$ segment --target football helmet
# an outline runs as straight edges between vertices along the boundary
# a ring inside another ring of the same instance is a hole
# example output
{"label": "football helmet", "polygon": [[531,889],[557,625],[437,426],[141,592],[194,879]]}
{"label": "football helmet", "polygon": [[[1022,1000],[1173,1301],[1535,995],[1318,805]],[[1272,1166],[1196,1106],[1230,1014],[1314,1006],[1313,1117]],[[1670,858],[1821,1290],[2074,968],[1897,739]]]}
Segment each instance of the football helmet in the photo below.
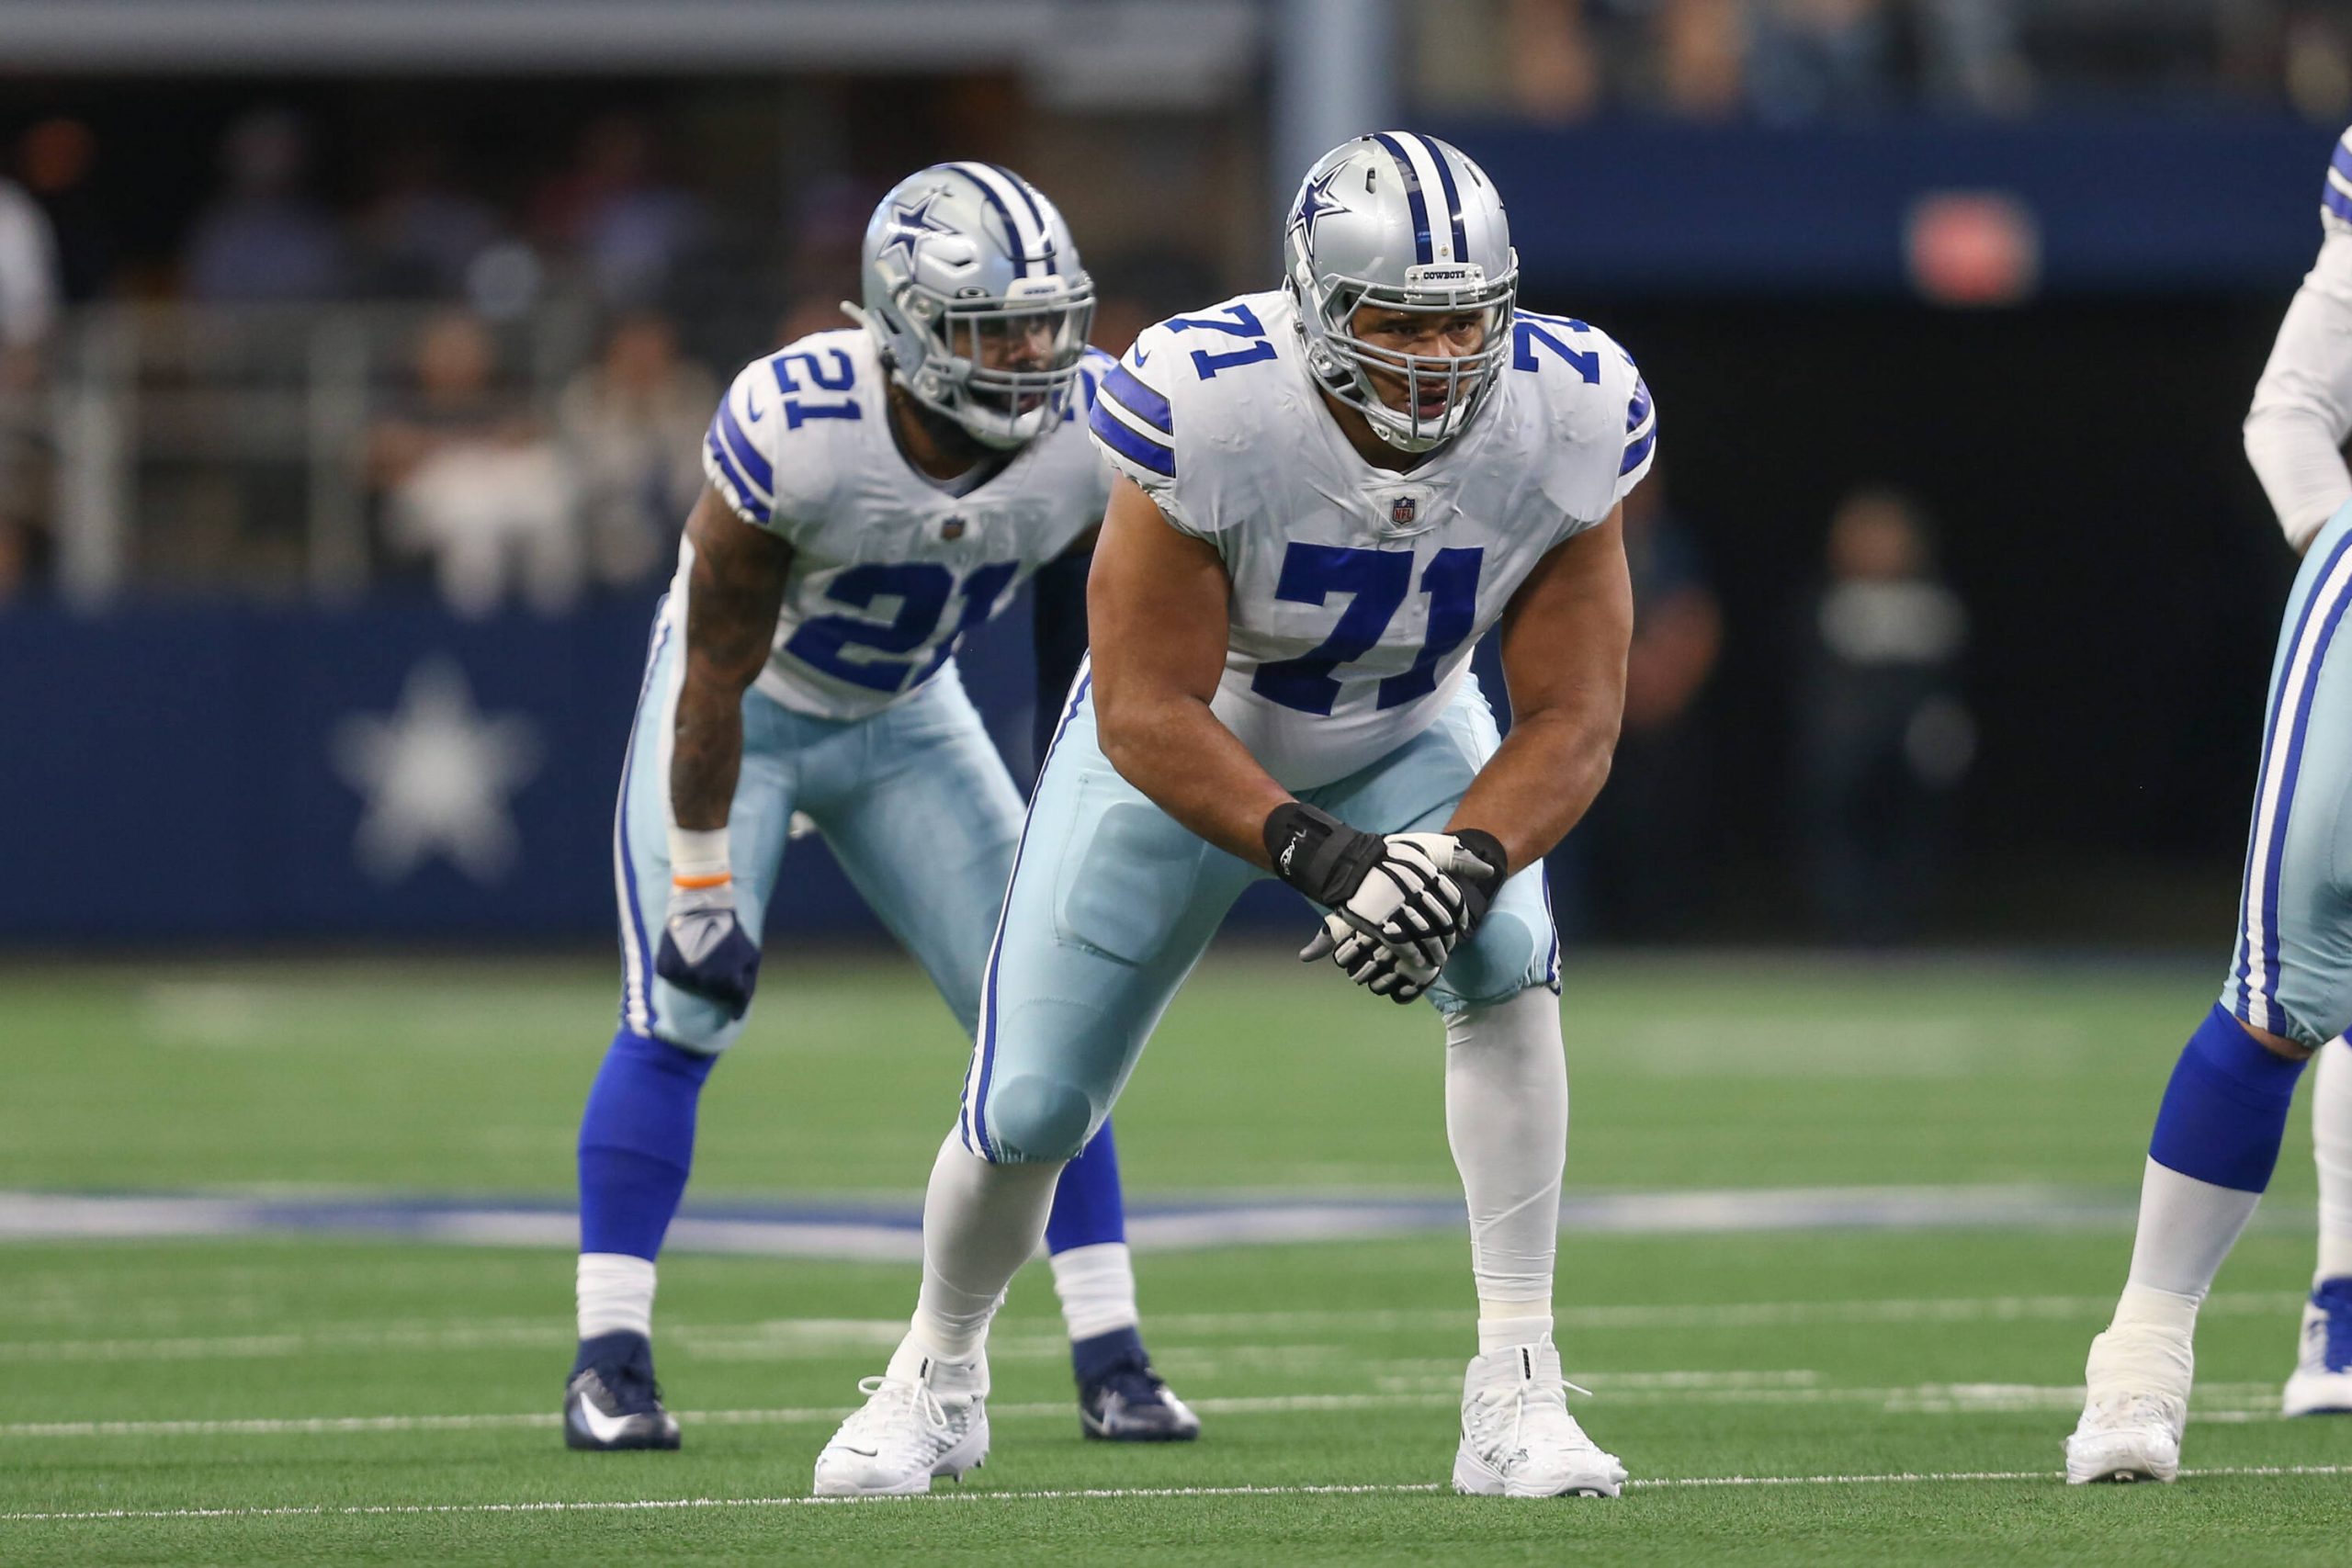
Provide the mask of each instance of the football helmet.
{"label": "football helmet", "polygon": [[[1381,439],[1402,451],[1425,452],[1461,434],[1489,394],[1509,350],[1519,270],[1503,205],[1482,170],[1450,143],[1414,132],[1390,131],[1362,136],[1327,153],[1308,171],[1291,210],[1283,241],[1284,284],[1295,299],[1307,366],[1329,395],[1362,412]],[[1417,314],[1480,316],[1484,331],[1476,350],[1460,355],[1407,354],[1377,345],[1356,334],[1355,313],[1363,305]],[[1375,373],[1404,383],[1404,406],[1399,409],[1379,396]]]}
{"label": "football helmet", "polygon": [[967,161],[933,165],[903,180],[884,197],[868,223],[863,245],[863,304],[842,307],[872,334],[893,379],[921,404],[948,418],[989,446],[1010,450],[1027,444],[1062,420],[1077,381],[1093,313],[1093,289],[1065,220],[1051,202],[1021,176],[996,165]]}

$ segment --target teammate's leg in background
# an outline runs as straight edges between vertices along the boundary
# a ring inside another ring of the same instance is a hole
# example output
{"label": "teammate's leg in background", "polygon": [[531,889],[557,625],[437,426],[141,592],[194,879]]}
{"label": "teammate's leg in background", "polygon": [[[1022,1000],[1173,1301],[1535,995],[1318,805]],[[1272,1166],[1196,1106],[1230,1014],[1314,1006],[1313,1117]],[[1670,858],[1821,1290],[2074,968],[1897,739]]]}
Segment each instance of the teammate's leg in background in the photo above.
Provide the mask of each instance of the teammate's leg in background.
{"label": "teammate's leg in background", "polygon": [[[970,1038],[977,1036],[987,955],[1020,841],[1023,813],[1019,795],[952,665],[912,697],[867,725],[854,776],[835,776],[839,764],[830,758],[802,793],[802,802],[869,905],[925,968]],[[1123,1440],[1182,1440],[1198,1435],[1198,1420],[1154,1373],[1142,1341],[1133,1262],[1126,1244],[1122,1184],[1108,1122],[1057,1180],[1045,1239],[1071,1343],[1083,1429],[1091,1436]]]}
{"label": "teammate's leg in background", "polygon": [[2282,1393],[2282,1412],[2289,1416],[2352,1413],[2352,1048],[2340,1037],[2318,1052],[2312,1075],[2312,1124],[2319,1193],[2317,1257],[2312,1291],[2299,1331],[2297,1365]]}
{"label": "teammate's leg in background", "polygon": [[2352,905],[2334,878],[2344,832],[2352,828],[2352,664],[2336,635],[2352,601],[2352,508],[2315,538],[2290,598],[2274,666],[2249,842],[2237,944],[2222,999],[2191,1035],[2165,1089],[2149,1149],[2130,1274],[2110,1327],[2094,1340],[2086,1368],[2086,1409],[2066,1447],[2069,1482],[2170,1480],[2177,1474],[2194,1367],[2192,1342],[2197,1314],[2226,1255],[2254,1212],[2276,1166],[2295,1086],[2312,1052],[2352,1018]]}
{"label": "teammate's leg in background", "polygon": [[[689,1180],[700,1091],[719,1055],[743,1027],[717,1004],[678,990],[652,972],[670,884],[667,760],[677,662],[673,635],[656,646],[629,749],[616,819],[615,850],[625,973],[621,1023],[605,1054],[583,1111],[577,1153],[582,1239],[576,1285],[579,1343],[564,1404],[567,1445],[591,1450],[678,1447],[680,1437],[654,1382],[650,1326],[659,1251]],[[746,696],[744,755],[729,827],[740,921],[756,942],[777,873],[790,807],[795,747],[820,737],[797,732],[809,727],[754,694]]]}

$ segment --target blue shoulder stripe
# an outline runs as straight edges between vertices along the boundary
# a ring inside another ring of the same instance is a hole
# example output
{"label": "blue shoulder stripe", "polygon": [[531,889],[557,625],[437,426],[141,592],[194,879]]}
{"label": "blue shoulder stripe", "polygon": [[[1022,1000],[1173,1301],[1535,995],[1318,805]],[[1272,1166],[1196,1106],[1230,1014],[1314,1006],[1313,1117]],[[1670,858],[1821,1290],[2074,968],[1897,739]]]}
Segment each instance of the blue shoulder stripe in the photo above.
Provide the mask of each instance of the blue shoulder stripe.
{"label": "blue shoulder stripe", "polygon": [[2337,188],[2332,183],[2324,189],[2322,205],[2325,210],[2348,222],[2352,222],[2352,197]]}
{"label": "blue shoulder stripe", "polygon": [[1172,436],[1172,411],[1167,399],[1136,378],[1123,365],[1114,365],[1102,389],[1144,422]]}
{"label": "blue shoulder stripe", "polygon": [[730,400],[723,400],[719,406],[717,426],[723,434],[725,444],[743,471],[758,487],[762,495],[773,498],[774,492],[774,472],[771,465],[760,452],[733,412]]}
{"label": "blue shoulder stripe", "polygon": [[754,515],[754,521],[765,523],[771,517],[770,508],[749,485],[729,457],[715,430],[707,436],[707,449],[722,474],[736,492],[736,499],[742,509]]}
{"label": "blue shoulder stripe", "polygon": [[1629,402],[1626,430],[1629,434],[1638,429],[1650,416],[1652,410],[1652,400],[1645,380],[1637,376],[1635,388]]}
{"label": "blue shoulder stripe", "polygon": [[1630,473],[1649,457],[1657,440],[1657,432],[1654,428],[1638,440],[1628,445],[1620,469],[1621,477]]}
{"label": "blue shoulder stripe", "polygon": [[2334,151],[2331,160],[2331,166],[2348,179],[2352,179],[2352,142],[2339,141]]}
{"label": "blue shoulder stripe", "polygon": [[1174,478],[1175,461],[1172,450],[1159,446],[1126,427],[1099,401],[1090,417],[1089,430],[1102,444],[1141,467],[1170,479]]}

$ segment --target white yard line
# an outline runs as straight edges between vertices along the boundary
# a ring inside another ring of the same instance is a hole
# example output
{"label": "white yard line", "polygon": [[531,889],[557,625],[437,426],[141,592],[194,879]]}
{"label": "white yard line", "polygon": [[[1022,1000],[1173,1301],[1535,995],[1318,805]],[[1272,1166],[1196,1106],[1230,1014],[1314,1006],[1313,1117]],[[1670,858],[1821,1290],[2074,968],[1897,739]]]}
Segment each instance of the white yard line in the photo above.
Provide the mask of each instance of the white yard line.
{"label": "white yard line", "polygon": [[[1973,1384],[1928,1383],[1904,1387],[1820,1387],[1815,1371],[1779,1371],[1592,1373],[1588,1379],[1604,1404],[1827,1404],[1874,1406],[1892,1414],[1942,1416],[2065,1410],[2081,1403],[2081,1385]],[[22,1422],[0,1425],[0,1438],[314,1435],[548,1428],[561,1424],[559,1413],[548,1412],[159,1420]],[[1189,1403],[1204,1414],[1227,1416],[1447,1407],[1458,1401],[1458,1378],[1443,1385],[1375,1392],[1195,1398]],[[2276,1415],[2278,1394],[2275,1383],[2219,1383],[2199,1390],[2193,1420],[2239,1421]],[[841,1420],[851,1407],[844,1405],[678,1412],[686,1425],[748,1426],[826,1424]],[[1060,1418],[1069,1415],[1069,1403],[1048,1401],[989,1405],[993,1419]]]}
{"label": "white yard line", "polygon": [[[853,1499],[808,1496],[568,1501],[553,1500],[463,1504],[399,1504],[0,1513],[0,1524],[154,1520],[622,1512],[710,1509],[768,1509],[809,1506],[1006,1503],[1072,1500],[1120,1500],[1430,1495],[1445,1489],[1437,1482],[1384,1484],[1007,1490],[957,1489],[912,1497]],[[1751,1476],[1741,1475],[1643,1478],[1627,1482],[1627,1490],[1921,1484],[1963,1483],[2056,1483],[2062,1473],[2055,1471],[2017,1471]],[[2339,1476],[2352,1474],[2352,1465],[2218,1467],[2182,1471],[2185,1478]]]}
{"label": "white yard line", "polygon": [[[2114,1309],[2112,1295],[1976,1297],[1736,1303],[1668,1303],[1562,1307],[1556,1314],[1560,1332],[1664,1329],[1734,1329],[1826,1324],[1856,1325],[1980,1322],[2104,1320]],[[441,1325],[404,1323],[269,1334],[0,1340],[0,1359],[95,1361],[277,1358],[317,1352],[441,1350],[571,1345],[571,1332],[564,1319],[553,1318]],[[747,1324],[678,1325],[662,1329],[662,1339],[694,1358],[773,1359],[895,1345],[906,1330],[900,1319],[783,1319]],[[1379,1332],[1464,1327],[1468,1320],[1463,1308],[1153,1314],[1148,1325],[1162,1348],[1191,1336],[1261,1334],[1277,1337],[1284,1332]],[[2201,1317],[2288,1315],[2298,1312],[2304,1298],[2300,1292],[2215,1292],[2199,1310]],[[1058,1352],[1059,1337],[1013,1328],[999,1341],[1001,1354]],[[1205,1344],[1202,1349],[1233,1351],[1267,1347]]]}

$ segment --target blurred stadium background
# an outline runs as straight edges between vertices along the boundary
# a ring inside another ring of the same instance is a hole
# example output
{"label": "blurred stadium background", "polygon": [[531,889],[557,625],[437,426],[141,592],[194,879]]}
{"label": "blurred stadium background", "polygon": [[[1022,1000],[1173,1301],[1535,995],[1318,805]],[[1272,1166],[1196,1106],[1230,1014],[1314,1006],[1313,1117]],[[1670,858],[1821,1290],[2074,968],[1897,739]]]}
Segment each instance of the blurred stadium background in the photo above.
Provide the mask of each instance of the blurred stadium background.
{"label": "blurred stadium background", "polygon": [[[899,174],[945,156],[1014,165],[1063,205],[1104,296],[1097,338],[1114,351],[1159,316],[1272,280],[1277,215],[1308,161],[1345,135],[1396,121],[1450,138],[1489,169],[1510,205],[1530,307],[1593,319],[1637,355],[1662,409],[1662,463],[1633,525],[1642,623],[1616,782],[1555,862],[1578,1079],[1572,1193],[1934,1188],[1950,1204],[1708,1222],[1588,1213],[1586,1306],[1836,1297],[1812,1335],[1692,1345],[1688,1315],[1600,1349],[1631,1379],[1707,1367],[1822,1369],[1854,1384],[2013,1382],[1954,1445],[1893,1403],[1755,1399],[1728,1412],[1770,1440],[1743,1450],[1718,1406],[1658,1405],[1656,1472],[2052,1468],[2081,1350],[2120,1272],[2146,1111],[2223,961],[2274,624],[2293,565],[2239,449],[2238,425],[2283,307],[2315,249],[2322,171],[2352,111],[2352,13],[2329,0],[0,0],[0,1221],[25,1396],[0,1401],[18,1513],[801,1488],[820,1427],[710,1427],[716,1473],[586,1480],[548,1450],[570,1301],[563,1212],[573,1118],[609,1027],[612,794],[650,609],[669,571],[711,400],[738,363],[840,318],[866,212]],[[1453,1201],[1424,1040],[1267,964],[1300,912],[1279,892],[1249,903],[1121,1111],[1136,1192],[1442,1208]],[[707,1113],[703,1200],[851,1201],[857,1224],[902,1225],[955,1079],[953,1027],[811,839],[793,847],[762,1014]],[[1157,1341],[1184,1392],[1229,1400],[1230,1483],[1288,1450],[1244,1435],[1273,1330],[1208,1326],[1209,1308],[1328,1303],[1306,1237],[1386,1233],[1314,1210],[1281,1254],[1211,1249],[1146,1264],[1146,1302],[1204,1318]],[[2272,1464],[2317,1451],[2248,1419],[2286,1364],[2310,1168],[2291,1140],[2269,1234],[2250,1243],[2207,1351],[2225,1403],[2207,1455]],[[884,1319],[903,1309],[904,1268],[744,1261],[711,1210],[711,1255],[663,1276],[675,1322]],[[874,1345],[847,1337],[686,1340],[665,1370],[689,1406],[839,1406]],[[1458,1241],[1326,1242],[1359,1307],[1395,1279],[1424,1318],[1378,1331],[1442,1363]],[[397,1478],[322,1450],[301,1471],[201,1423],[464,1415],[478,1427],[403,1427]],[[17,1559],[328,1552],[333,1534],[93,1536],[56,1521],[18,1525]],[[1021,778],[1029,771],[1032,650],[1018,609],[968,646],[965,676]],[[1442,1461],[1380,1448],[1385,1416],[1329,1416],[1297,1482],[1427,1480]],[[231,1202],[212,1244],[86,1238],[210,1234],[187,1211],[74,1209],[70,1195],[123,1191]],[[1070,1441],[1005,1483],[1127,1483]],[[1317,1550],[1363,1561],[1409,1527],[1371,1515]],[[2327,1538],[2282,1502],[2268,1517],[2279,1562]],[[2013,1528],[1950,1506],[1952,1559]],[[1934,1370],[1915,1363],[1918,1322],[1962,1323]],[[513,1266],[437,1247],[463,1233],[522,1245]],[[1804,1270],[1770,1239],[1782,1222],[1822,1232]],[[1860,1556],[1926,1551],[1883,1517]],[[1329,1359],[1300,1396],[1364,1393]],[[268,1239],[324,1230],[406,1238],[368,1246]],[[1298,1325],[1293,1359],[1356,1342]],[[1443,1393],[1395,1429],[1447,1427]],[[113,1450],[59,1434],[130,1422]],[[219,1347],[294,1336],[281,1360]]]}

